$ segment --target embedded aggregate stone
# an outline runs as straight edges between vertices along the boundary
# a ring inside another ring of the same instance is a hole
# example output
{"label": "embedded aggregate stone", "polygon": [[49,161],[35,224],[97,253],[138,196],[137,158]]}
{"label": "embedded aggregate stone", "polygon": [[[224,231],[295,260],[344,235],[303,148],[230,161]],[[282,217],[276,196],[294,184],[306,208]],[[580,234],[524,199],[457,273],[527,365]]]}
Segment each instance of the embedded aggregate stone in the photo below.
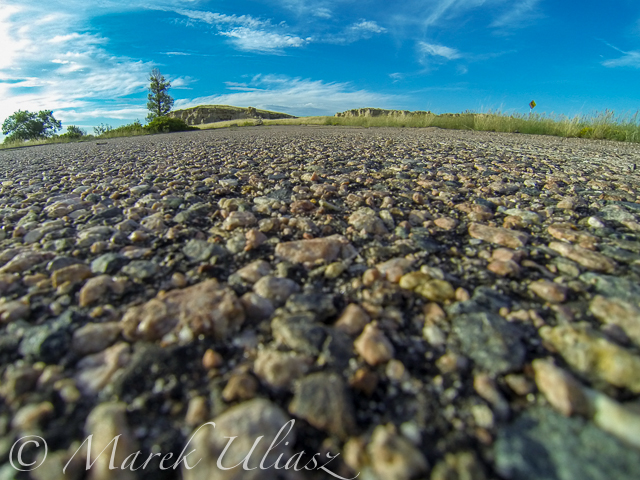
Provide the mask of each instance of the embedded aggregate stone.
{"label": "embedded aggregate stone", "polygon": [[113,274],[117,272],[130,261],[126,256],[115,253],[107,253],[98,257],[91,262],[91,269],[94,274]]}
{"label": "embedded aggregate stone", "polygon": [[544,326],[540,332],[541,337],[560,353],[567,363],[580,374],[592,380],[602,380],[618,387],[627,388],[635,393],[640,393],[640,376],[636,375],[640,367],[640,356],[610,341],[587,324],[578,324],[572,325],[560,325],[556,327]]}
{"label": "embedded aggregate stone", "polygon": [[214,278],[184,289],[178,289],[162,293],[141,306],[131,307],[122,318],[123,330],[126,338],[142,338],[151,340],[158,339],[176,329],[184,328],[195,334],[208,334],[218,338],[224,338],[230,333],[238,329],[244,321],[244,311],[234,292],[222,286]]}
{"label": "embedded aggregate stone", "polygon": [[596,427],[593,423],[579,417],[566,417],[547,408],[535,407],[521,415],[499,433],[494,449],[496,470],[503,478],[530,480],[571,480],[577,478],[615,478],[630,480],[635,478],[640,467],[640,459],[635,448],[628,446],[613,436]]}
{"label": "embedded aggregate stone", "polygon": [[[122,433],[118,452],[173,452],[172,464],[199,426],[212,419],[217,428],[202,428],[190,446],[206,452],[198,467],[162,470],[156,455],[145,469],[125,471],[132,479],[217,478],[325,478],[324,472],[288,469],[220,470],[215,463],[231,435],[236,437],[222,465],[240,463],[262,434],[248,465],[256,466],[285,422],[296,420],[290,436],[269,453],[268,465],[306,451],[298,466],[327,451],[340,456],[330,464],[342,478],[474,478],[635,478],[640,468],[637,461],[639,395],[640,201],[637,144],[518,134],[444,130],[261,125],[0,150],[0,457],[6,458],[20,428],[39,429],[49,443],[51,466],[31,473],[35,479],[54,478],[89,432],[107,442]],[[99,478],[75,460],[66,472],[73,477]],[[124,479],[124,471],[110,470],[101,460],[100,476]]]}
{"label": "embedded aggregate stone", "polygon": [[[182,475],[185,480],[205,480],[213,477],[223,480],[266,480],[274,477],[267,467],[273,465],[280,456],[287,460],[293,456],[293,447],[296,437],[296,430],[289,431],[286,427],[291,418],[277,405],[266,399],[260,398],[240,403],[210,420],[214,425],[203,424],[202,428],[196,430],[192,440],[192,447],[203,455],[200,469],[192,467],[198,459],[193,459],[189,468],[182,463]],[[293,468],[288,470],[282,469],[283,480],[295,480]],[[229,445],[228,437],[235,437],[235,441]],[[242,465],[246,456],[248,460],[245,469]],[[284,426],[283,436],[277,436]],[[258,443],[254,443],[259,437],[263,437]],[[254,453],[248,458],[249,451]],[[222,455],[227,446],[226,455]],[[263,468],[259,468],[262,460]]]}
{"label": "embedded aggregate stone", "polygon": [[295,388],[295,394],[288,411],[293,415],[304,419],[317,428],[344,438],[355,430],[355,422],[352,403],[343,380],[339,375],[320,372],[306,376],[298,382]]}
{"label": "embedded aggregate stone", "polygon": [[600,295],[595,295],[590,304],[590,310],[592,314],[602,322],[606,324],[613,324],[622,328],[625,332],[636,344],[640,345],[640,309],[636,304],[630,303],[620,299],[612,298],[606,298]]}
{"label": "embedded aggregate stone", "polygon": [[520,368],[524,361],[526,351],[517,328],[498,315],[486,312],[473,313],[457,315],[452,319],[452,326],[460,340],[464,353],[474,360],[478,367],[490,373],[495,374],[503,373]]}

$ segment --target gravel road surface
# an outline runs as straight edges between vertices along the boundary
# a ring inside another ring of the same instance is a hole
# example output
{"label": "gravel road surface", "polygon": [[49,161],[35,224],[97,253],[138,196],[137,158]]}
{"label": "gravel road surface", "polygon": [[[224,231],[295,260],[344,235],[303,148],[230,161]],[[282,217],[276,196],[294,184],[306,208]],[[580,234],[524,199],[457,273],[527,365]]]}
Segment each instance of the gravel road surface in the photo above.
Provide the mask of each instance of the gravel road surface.
{"label": "gravel road surface", "polygon": [[640,474],[640,234],[640,145],[536,136],[427,129],[379,129],[263,126],[124,138],[0,151],[0,479],[288,479],[358,478],[366,480],[637,479]]}

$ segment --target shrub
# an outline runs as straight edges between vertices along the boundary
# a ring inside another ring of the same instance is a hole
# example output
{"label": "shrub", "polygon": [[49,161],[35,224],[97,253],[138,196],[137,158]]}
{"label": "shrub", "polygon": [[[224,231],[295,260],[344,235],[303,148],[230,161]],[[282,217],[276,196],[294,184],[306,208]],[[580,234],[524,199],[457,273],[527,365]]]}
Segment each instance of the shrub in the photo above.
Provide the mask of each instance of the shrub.
{"label": "shrub", "polygon": [[182,131],[197,130],[197,128],[189,126],[182,119],[170,117],[157,117],[144,127],[149,133],[165,133]]}
{"label": "shrub", "polygon": [[101,123],[99,126],[94,127],[94,134],[95,136],[99,136],[109,132],[113,130],[113,126],[107,125]]}
{"label": "shrub", "polygon": [[74,139],[78,139],[86,135],[86,131],[76,126],[72,125],[71,125],[67,127],[67,131],[63,134],[59,136],[60,138],[73,140]]}

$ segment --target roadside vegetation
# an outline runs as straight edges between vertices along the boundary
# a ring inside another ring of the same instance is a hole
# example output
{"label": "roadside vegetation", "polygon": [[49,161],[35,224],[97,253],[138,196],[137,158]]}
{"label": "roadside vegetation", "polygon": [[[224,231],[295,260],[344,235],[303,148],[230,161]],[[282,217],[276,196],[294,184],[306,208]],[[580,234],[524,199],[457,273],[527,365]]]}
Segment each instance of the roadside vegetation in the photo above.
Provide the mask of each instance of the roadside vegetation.
{"label": "roadside vegetation", "polygon": [[467,112],[459,114],[444,114],[438,115],[429,113],[416,115],[367,117],[362,116],[356,117],[304,117],[292,119],[254,120],[236,120],[200,125],[196,127],[203,129],[252,126],[260,124],[265,125],[331,125],[335,126],[421,128],[432,127],[451,129],[546,135],[574,138],[579,138],[633,142],[640,142],[640,120],[638,111],[633,115],[617,115],[611,111],[573,117],[533,114],[529,115],[523,114],[508,115],[500,112],[478,113]]}
{"label": "roadside vegetation", "polygon": [[233,128],[263,125],[321,125],[334,126],[420,128],[433,127],[449,129],[517,133],[640,143],[640,113],[619,115],[609,110],[588,115],[569,117],[561,115],[519,114],[508,114],[498,111],[480,113],[468,111],[458,114],[434,114],[429,112],[376,116],[324,116],[277,119],[265,119],[255,118],[225,121],[189,127],[183,120],[167,116],[173,105],[173,100],[167,93],[171,85],[155,68],[151,73],[147,107],[149,113],[146,126],[137,120],[133,123],[117,127],[101,124],[90,134],[75,125],[67,126],[64,134],[56,134],[61,128],[61,122],[57,121],[50,110],[44,110],[37,113],[18,111],[4,121],[2,131],[7,136],[0,148],[12,148],[36,145],[94,140],[213,128]]}

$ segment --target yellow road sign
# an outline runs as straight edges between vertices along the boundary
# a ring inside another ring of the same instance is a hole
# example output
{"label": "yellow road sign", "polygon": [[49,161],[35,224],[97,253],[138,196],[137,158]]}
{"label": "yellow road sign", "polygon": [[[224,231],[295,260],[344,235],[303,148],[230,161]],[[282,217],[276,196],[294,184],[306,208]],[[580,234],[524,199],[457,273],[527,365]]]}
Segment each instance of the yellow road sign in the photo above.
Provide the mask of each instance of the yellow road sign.
{"label": "yellow road sign", "polygon": [[529,105],[532,110],[536,105],[536,102],[532,100]]}

